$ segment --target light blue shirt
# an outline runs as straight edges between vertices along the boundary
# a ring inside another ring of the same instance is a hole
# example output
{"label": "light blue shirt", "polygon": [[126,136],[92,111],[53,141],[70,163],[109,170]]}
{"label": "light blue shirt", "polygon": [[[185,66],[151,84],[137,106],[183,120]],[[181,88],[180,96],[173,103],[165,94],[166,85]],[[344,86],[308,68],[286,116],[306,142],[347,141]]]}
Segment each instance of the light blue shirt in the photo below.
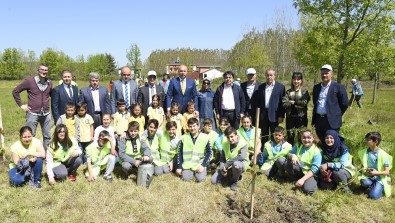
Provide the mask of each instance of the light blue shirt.
{"label": "light blue shirt", "polygon": [[331,80],[327,85],[326,87],[321,84],[321,90],[318,99],[317,113],[323,115],[327,113],[326,108],[326,104],[328,92],[331,82]]}

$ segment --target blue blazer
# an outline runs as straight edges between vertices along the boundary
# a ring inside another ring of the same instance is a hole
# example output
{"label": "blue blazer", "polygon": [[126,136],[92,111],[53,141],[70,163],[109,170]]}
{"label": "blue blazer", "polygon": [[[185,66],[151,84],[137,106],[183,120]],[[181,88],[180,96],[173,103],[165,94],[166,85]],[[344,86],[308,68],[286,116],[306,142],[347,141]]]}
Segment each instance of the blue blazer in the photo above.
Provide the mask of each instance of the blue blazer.
{"label": "blue blazer", "polygon": [[[117,106],[117,101],[121,99],[125,99],[123,93],[123,89],[122,84],[123,84],[121,80],[118,80],[114,81],[111,91],[110,99],[111,101],[111,114],[113,114],[117,112],[118,111]],[[131,80],[127,83],[129,83],[129,89],[130,93],[129,106],[130,106],[136,103],[138,90],[136,83],[134,80]]]}
{"label": "blue blazer", "polygon": [[71,98],[70,98],[63,84],[61,84],[51,90],[51,105],[52,113],[55,123],[57,122],[58,118],[62,115],[66,113],[65,111],[66,109],[66,104],[69,102],[74,103],[76,106],[78,102],[78,88],[75,86],[71,85],[73,97]]}
{"label": "blue blazer", "polygon": [[180,78],[178,77],[176,78],[171,79],[169,87],[166,96],[166,108],[164,108],[165,112],[168,107],[169,109],[172,102],[176,102],[180,104],[181,106],[181,111],[179,111],[182,115],[187,109],[187,105],[188,101],[193,100],[195,104],[195,111],[198,111],[198,95],[196,87],[195,81],[187,77],[186,78],[186,88],[184,96],[181,89]]}
{"label": "blue blazer", "polygon": [[[332,80],[330,85],[328,91],[326,102],[327,117],[329,124],[332,129],[339,129],[342,124],[342,116],[348,107],[348,98],[347,93],[344,86]],[[314,105],[313,110],[312,121],[312,125],[315,125],[316,120],[317,116],[317,112],[318,100],[321,89],[321,83],[318,84],[313,87],[313,103]]]}
{"label": "blue blazer", "polygon": [[[278,118],[284,118],[285,114],[285,110],[282,104],[282,97],[285,96],[285,86],[276,80],[275,83],[269,102],[268,117],[270,122],[278,122]],[[253,94],[251,100],[251,102],[252,114],[254,118],[256,114],[256,108],[260,108],[260,120],[263,120],[263,116],[264,116],[266,112],[265,103],[265,94],[266,82],[262,84],[258,87],[258,89]]]}
{"label": "blue blazer", "polygon": [[[80,89],[79,102],[83,102],[87,103],[88,110],[88,114],[92,116],[93,117],[95,112],[95,108],[92,93],[91,87],[90,86]],[[107,88],[100,86],[98,86],[99,96],[100,105],[100,109],[103,114],[111,114],[111,103],[109,97]]]}

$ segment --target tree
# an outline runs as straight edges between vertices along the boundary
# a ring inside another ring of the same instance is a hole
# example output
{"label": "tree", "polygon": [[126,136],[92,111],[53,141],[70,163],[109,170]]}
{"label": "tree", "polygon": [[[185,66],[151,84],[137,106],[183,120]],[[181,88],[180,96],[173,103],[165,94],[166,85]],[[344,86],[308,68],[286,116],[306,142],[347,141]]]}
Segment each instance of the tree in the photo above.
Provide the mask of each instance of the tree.
{"label": "tree", "polygon": [[[372,40],[379,40],[382,34],[385,35],[393,30],[379,24],[384,23],[394,24],[393,14],[395,5],[393,0],[303,0],[294,0],[294,6],[308,19],[312,21],[309,25],[311,26],[311,31],[304,34],[306,39],[312,39],[316,36],[320,36],[317,32],[323,33],[322,38],[330,38],[332,44],[325,45],[325,48],[319,45],[315,47],[311,44],[311,48],[305,53],[320,52],[328,50],[332,50],[337,60],[327,60],[327,63],[337,64],[338,68],[337,73],[338,73],[337,80],[340,84],[347,72],[346,68],[350,63],[353,45],[357,45],[368,47],[372,45]],[[366,36],[371,35],[369,32],[374,27],[383,27],[380,31],[380,35],[371,36],[369,42],[361,40],[367,40]]]}
{"label": "tree", "polygon": [[130,47],[129,50],[126,50],[126,57],[128,60],[131,67],[136,71],[140,70],[142,68],[141,53],[139,48],[137,44],[133,43]]}
{"label": "tree", "polygon": [[115,72],[116,67],[115,64],[114,59],[111,54],[104,53],[106,54],[97,54],[88,56],[87,62],[86,65],[86,69],[88,73],[93,72],[97,72],[102,75],[108,75]]}
{"label": "tree", "polygon": [[25,68],[25,66],[23,62],[24,55],[23,51],[19,50],[15,48],[8,48],[6,49],[5,49],[1,56],[0,67],[1,79],[13,80],[22,78],[21,77],[21,75]]}

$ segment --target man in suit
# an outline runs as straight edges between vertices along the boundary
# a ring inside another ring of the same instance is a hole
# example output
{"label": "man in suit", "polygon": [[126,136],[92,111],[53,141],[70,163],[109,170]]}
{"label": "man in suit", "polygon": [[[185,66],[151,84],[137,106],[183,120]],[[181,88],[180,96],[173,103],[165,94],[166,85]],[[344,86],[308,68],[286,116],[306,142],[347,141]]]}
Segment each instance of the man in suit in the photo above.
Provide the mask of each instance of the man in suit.
{"label": "man in suit", "polygon": [[94,120],[94,127],[100,126],[102,123],[102,114],[111,114],[111,103],[108,95],[108,91],[106,87],[99,86],[99,81],[100,77],[98,73],[92,71],[89,75],[90,86],[80,89],[79,102],[83,102],[87,103],[88,110],[88,114],[92,116]]}
{"label": "man in suit", "polygon": [[53,89],[51,93],[51,105],[52,113],[54,120],[55,124],[61,115],[65,114],[66,105],[68,102],[77,105],[78,101],[78,90],[77,86],[71,84],[72,80],[72,75],[71,71],[67,70],[63,70],[61,74],[62,82],[62,83]]}
{"label": "man in suit", "polygon": [[187,109],[187,105],[188,101],[193,100],[195,104],[195,116],[199,116],[198,107],[198,101],[197,103],[198,96],[195,81],[187,77],[186,76],[187,72],[187,68],[185,65],[181,65],[178,71],[180,77],[171,79],[169,87],[167,93],[166,97],[166,101],[167,115],[170,116],[170,106],[172,102],[178,102],[181,106],[181,110],[179,111],[182,115]]}
{"label": "man in suit", "polygon": [[277,81],[275,80],[276,74],[273,69],[269,69],[265,71],[266,82],[260,85],[257,91],[253,93],[250,104],[251,104],[251,111],[254,118],[256,114],[256,108],[260,108],[260,117],[259,126],[261,129],[262,139],[261,137],[262,145],[269,140],[269,129],[271,136],[274,132],[274,130],[281,122],[282,124],[285,114],[285,110],[282,105],[282,98],[285,94],[285,86]]}
{"label": "man in suit", "polygon": [[137,85],[135,81],[130,78],[132,78],[131,73],[131,69],[126,66],[121,68],[121,80],[118,80],[114,82],[112,87],[111,94],[110,99],[111,97],[111,114],[115,114],[117,111],[117,101],[121,99],[125,100],[126,105],[126,109],[129,110],[132,105],[136,103],[137,96],[138,90]]}
{"label": "man in suit", "polygon": [[325,134],[327,130],[331,129],[339,132],[340,128],[342,124],[342,116],[348,107],[348,98],[347,93],[344,86],[332,80],[333,74],[333,70],[331,65],[326,64],[321,67],[320,71],[322,82],[314,86],[313,91],[313,102],[314,106],[313,109],[312,124],[315,128],[317,136],[323,143],[325,139]]}
{"label": "man in suit", "polygon": [[[250,105],[251,98],[253,94],[258,88],[261,84],[262,83],[257,80],[256,79],[256,70],[253,68],[248,68],[246,72],[247,77],[247,81],[242,83],[241,84],[242,91],[243,91],[246,103],[244,114],[252,115],[251,108],[251,103]],[[253,121],[254,126],[255,124],[255,117],[252,117]]]}
{"label": "man in suit", "polygon": [[233,128],[238,129],[240,121],[244,114],[245,100],[241,87],[233,82],[234,78],[234,73],[231,71],[226,71],[223,75],[224,81],[217,89],[214,95],[214,99],[213,101],[218,120],[223,117],[227,118]]}
{"label": "man in suit", "polygon": [[160,101],[159,106],[164,107],[165,103],[165,92],[162,86],[156,84],[156,77],[157,75],[155,71],[152,70],[148,72],[148,77],[147,75],[148,82],[145,86],[141,87],[138,92],[137,102],[142,104],[143,106],[143,115],[147,117],[147,112],[148,108],[152,103],[152,97],[153,95],[157,95],[160,97]]}

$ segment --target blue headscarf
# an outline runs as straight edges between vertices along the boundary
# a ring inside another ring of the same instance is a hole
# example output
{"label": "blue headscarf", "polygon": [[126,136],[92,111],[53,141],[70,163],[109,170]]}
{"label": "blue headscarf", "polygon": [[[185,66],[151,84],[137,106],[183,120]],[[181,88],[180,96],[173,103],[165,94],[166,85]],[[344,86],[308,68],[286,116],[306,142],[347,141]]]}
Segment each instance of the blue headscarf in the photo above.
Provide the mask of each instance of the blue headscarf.
{"label": "blue headscarf", "polygon": [[330,135],[334,138],[334,143],[332,146],[328,146],[325,142],[323,142],[322,146],[324,157],[325,155],[328,159],[328,161],[331,161],[338,157],[339,157],[349,151],[348,147],[343,143],[344,139],[334,130],[327,130],[325,136]]}

